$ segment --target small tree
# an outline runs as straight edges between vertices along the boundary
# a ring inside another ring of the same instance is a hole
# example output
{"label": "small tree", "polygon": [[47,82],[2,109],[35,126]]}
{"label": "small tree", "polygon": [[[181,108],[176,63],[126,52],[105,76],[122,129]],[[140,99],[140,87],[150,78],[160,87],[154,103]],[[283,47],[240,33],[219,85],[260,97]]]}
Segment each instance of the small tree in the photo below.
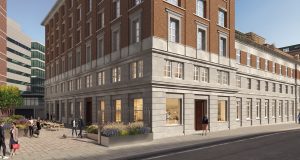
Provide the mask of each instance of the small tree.
{"label": "small tree", "polygon": [[17,87],[11,86],[2,85],[1,87],[0,85],[0,110],[2,115],[10,115],[13,113],[13,109],[17,106],[18,106],[22,104],[23,100],[21,96],[21,92]]}

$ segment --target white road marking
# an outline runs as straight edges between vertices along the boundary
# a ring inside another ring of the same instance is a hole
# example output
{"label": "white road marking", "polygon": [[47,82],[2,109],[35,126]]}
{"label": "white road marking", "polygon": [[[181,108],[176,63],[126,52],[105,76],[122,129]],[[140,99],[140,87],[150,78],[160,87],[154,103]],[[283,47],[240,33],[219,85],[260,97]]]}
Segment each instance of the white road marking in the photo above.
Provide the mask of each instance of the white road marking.
{"label": "white road marking", "polygon": [[277,132],[279,133],[274,133],[261,136],[255,137],[244,139],[234,141],[225,143],[218,144],[216,145],[212,145],[210,146],[197,148],[183,151],[173,153],[163,154],[165,155],[156,156],[148,158],[142,159],[145,160],[150,160],[162,158],[167,157],[172,155],[172,156],[185,153],[201,150],[212,148],[220,146],[222,146],[235,143],[242,142],[250,140],[259,139],[265,137],[273,136],[279,134],[288,133],[286,132]]}

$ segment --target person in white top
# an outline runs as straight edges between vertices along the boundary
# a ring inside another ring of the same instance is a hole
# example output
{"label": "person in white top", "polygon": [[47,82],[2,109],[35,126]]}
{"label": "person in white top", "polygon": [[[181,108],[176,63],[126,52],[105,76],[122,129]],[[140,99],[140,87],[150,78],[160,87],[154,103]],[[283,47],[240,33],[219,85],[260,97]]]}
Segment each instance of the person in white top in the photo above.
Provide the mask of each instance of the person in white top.
{"label": "person in white top", "polygon": [[30,137],[33,137],[33,128],[34,122],[32,118],[31,117],[29,121],[30,125],[29,123],[29,129]]}
{"label": "person in white top", "polygon": [[77,138],[77,123],[75,119],[75,117],[72,121],[72,136],[73,138],[74,133],[75,132]]}

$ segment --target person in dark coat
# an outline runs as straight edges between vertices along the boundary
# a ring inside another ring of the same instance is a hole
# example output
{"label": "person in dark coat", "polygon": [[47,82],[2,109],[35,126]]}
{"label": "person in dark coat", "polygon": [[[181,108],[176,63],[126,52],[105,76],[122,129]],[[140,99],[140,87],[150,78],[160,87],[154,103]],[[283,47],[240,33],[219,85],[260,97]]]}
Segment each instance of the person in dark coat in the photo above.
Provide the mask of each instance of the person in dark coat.
{"label": "person in dark coat", "polygon": [[298,118],[298,122],[300,125],[300,113],[299,111]]}
{"label": "person in dark coat", "polygon": [[202,119],[202,123],[203,129],[202,127],[203,131],[202,135],[206,134],[205,135],[207,134],[209,120],[208,119],[207,114],[205,114],[205,115]]}
{"label": "person in dark coat", "polygon": [[5,131],[4,133],[5,130],[3,126],[4,126],[4,125],[3,121],[0,126],[0,151],[2,146],[2,148],[3,154],[2,159],[7,159],[10,157],[6,157],[6,151],[5,136]]}
{"label": "person in dark coat", "polygon": [[78,121],[79,134],[77,135],[80,136],[82,138],[83,138],[82,134],[82,130],[84,126],[83,120],[82,117],[82,115]]}

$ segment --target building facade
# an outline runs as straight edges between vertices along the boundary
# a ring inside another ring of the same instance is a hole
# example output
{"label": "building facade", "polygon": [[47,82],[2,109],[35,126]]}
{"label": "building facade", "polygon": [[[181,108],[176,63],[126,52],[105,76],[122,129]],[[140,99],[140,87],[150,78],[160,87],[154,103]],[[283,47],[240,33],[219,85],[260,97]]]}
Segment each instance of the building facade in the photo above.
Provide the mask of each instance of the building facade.
{"label": "building facade", "polygon": [[[87,124],[92,123],[121,122],[125,123],[137,121],[143,121],[145,125],[150,126],[155,138],[184,135],[197,133],[202,130],[201,119],[206,113],[210,119],[209,128],[212,131],[226,130],[243,126],[267,124],[258,121],[263,119],[261,106],[269,100],[270,105],[275,98],[276,107],[289,105],[289,117],[281,122],[293,121],[297,105],[295,76],[291,78],[286,78],[276,74],[267,74],[263,77],[256,73],[249,66],[245,68],[237,59],[237,50],[243,51],[242,58],[244,63],[244,52],[263,57],[279,64],[287,66],[292,70],[296,71],[295,65],[298,63],[288,56],[280,53],[273,55],[275,51],[260,49],[257,44],[260,37],[254,43],[252,34],[241,34],[246,40],[241,38],[236,40],[235,25],[235,0],[135,0],[89,0],[85,1],[71,0],[65,0],[57,2],[43,22],[46,32],[46,96],[45,96],[47,115],[55,120],[70,124],[71,119],[82,116]],[[280,85],[288,85],[289,94],[273,93],[268,99],[259,91],[245,88],[245,84],[250,77],[250,84],[257,80],[268,80],[271,86],[274,81],[277,91]],[[260,104],[260,108],[255,110],[255,104]],[[276,124],[280,122],[279,117],[275,117]],[[242,88],[237,86],[237,82],[241,83]],[[247,112],[244,107],[250,105]],[[291,92],[293,86],[293,95]]]}
{"label": "building facade", "polygon": [[24,100],[24,101],[23,105],[19,107],[15,110],[15,114],[22,115],[29,118],[31,117],[36,118],[40,117],[44,117],[45,113],[44,112],[44,92],[45,70],[45,46],[38,42],[31,42],[31,77],[30,90],[25,92],[23,92],[22,96]]}
{"label": "building facade", "polygon": [[23,92],[28,91],[30,90],[29,83],[30,85],[31,73],[31,39],[26,35],[22,32],[20,25],[13,20],[9,18],[7,20],[7,85],[12,85],[17,87]]}
{"label": "building facade", "polygon": [[6,0],[1,0],[0,3],[0,85],[6,84],[7,73],[7,61],[6,48],[7,44],[6,40],[7,34],[7,21]]}
{"label": "building facade", "polygon": [[293,56],[296,56],[297,54],[297,58],[299,58],[300,52],[300,44],[295,44],[297,45],[288,46],[280,48],[281,50],[290,54]]}

